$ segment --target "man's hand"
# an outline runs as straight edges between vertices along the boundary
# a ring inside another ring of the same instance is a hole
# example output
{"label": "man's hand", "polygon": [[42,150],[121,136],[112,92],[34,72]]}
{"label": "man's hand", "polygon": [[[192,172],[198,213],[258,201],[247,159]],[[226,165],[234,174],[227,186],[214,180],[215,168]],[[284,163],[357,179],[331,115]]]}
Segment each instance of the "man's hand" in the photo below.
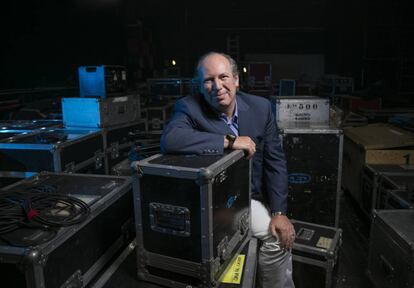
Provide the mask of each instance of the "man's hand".
{"label": "man's hand", "polygon": [[[232,149],[237,150],[244,150],[246,154],[246,158],[249,159],[253,156],[256,151],[256,145],[254,141],[252,141],[250,137],[246,136],[240,136],[238,137],[237,137],[233,144],[233,145]],[[224,148],[228,148],[228,141],[225,137],[224,142]]]}
{"label": "man's hand", "polygon": [[295,237],[295,232],[294,227],[286,216],[282,215],[275,215],[277,216],[273,216],[269,225],[270,231],[273,236],[278,238],[281,244],[282,248],[288,249],[292,248]]}

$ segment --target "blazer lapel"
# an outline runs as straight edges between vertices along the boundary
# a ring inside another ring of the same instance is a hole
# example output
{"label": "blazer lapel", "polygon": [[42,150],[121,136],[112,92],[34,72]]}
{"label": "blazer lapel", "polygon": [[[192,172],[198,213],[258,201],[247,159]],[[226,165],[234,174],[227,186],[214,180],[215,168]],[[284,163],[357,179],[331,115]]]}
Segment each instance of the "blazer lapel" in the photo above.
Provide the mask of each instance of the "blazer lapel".
{"label": "blazer lapel", "polygon": [[239,96],[237,96],[238,114],[239,136],[243,136],[248,135],[248,133],[251,121],[255,121],[254,120],[250,118],[248,111],[249,111],[249,105]]}

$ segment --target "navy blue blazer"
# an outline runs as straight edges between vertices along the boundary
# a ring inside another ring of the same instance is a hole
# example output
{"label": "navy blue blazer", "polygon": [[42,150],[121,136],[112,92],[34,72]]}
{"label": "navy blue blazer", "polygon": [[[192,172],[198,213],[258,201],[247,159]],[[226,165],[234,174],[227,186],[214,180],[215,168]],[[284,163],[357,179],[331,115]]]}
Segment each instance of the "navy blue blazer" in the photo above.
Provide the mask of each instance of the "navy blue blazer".
{"label": "navy blue blazer", "polygon": [[[248,136],[256,143],[256,152],[253,157],[252,170],[252,198],[261,200],[268,204],[271,212],[281,211],[286,213],[287,207],[287,175],[286,162],[277,131],[276,123],[272,114],[270,101],[262,97],[247,94],[239,91],[236,95],[238,111],[239,136]],[[228,126],[208,104],[201,95],[192,95],[179,99],[176,103],[173,115],[164,129],[161,139],[161,153],[202,154],[222,154],[224,147],[224,134],[234,134]]]}

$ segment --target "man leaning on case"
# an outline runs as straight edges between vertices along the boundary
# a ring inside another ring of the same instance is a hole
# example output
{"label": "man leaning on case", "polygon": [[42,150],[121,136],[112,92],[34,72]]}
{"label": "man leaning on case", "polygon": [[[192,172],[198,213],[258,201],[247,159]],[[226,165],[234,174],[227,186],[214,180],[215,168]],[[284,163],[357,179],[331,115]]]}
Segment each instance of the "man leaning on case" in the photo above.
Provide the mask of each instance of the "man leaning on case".
{"label": "man leaning on case", "polygon": [[261,240],[262,244],[259,253],[257,283],[259,287],[294,287],[292,276],[292,260],[291,249],[295,236],[294,227],[286,216],[287,204],[287,173],[285,157],[283,152],[269,101],[262,97],[251,95],[238,91],[239,83],[239,75],[236,62],[229,56],[223,53],[209,52],[201,57],[196,68],[196,78],[200,88],[200,94],[184,97],[176,102],[174,113],[164,130],[161,139],[161,149],[163,153],[222,154],[224,149],[239,149],[244,150],[247,158],[252,158],[252,177],[251,228],[253,236]]}

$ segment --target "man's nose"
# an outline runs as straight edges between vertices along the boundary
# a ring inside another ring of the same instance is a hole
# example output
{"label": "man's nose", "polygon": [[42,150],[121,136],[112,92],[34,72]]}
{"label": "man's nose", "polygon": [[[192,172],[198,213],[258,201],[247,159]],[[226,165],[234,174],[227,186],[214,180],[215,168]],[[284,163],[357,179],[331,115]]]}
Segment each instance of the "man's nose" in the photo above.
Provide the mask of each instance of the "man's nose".
{"label": "man's nose", "polygon": [[218,79],[214,79],[213,83],[214,89],[219,90],[222,88],[222,82],[221,80],[217,78]]}

